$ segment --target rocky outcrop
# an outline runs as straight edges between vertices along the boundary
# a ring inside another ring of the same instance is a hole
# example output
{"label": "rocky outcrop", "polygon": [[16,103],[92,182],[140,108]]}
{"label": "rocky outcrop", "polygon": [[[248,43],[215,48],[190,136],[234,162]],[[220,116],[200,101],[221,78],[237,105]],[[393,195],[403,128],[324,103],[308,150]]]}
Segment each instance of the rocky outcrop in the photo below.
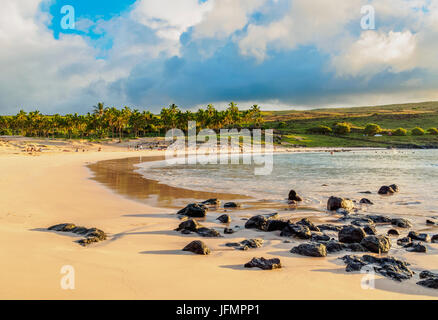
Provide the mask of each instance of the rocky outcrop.
{"label": "rocky outcrop", "polygon": [[202,202],[200,203],[204,205],[219,206],[220,204],[220,200],[219,200],[215,198],[213,199],[209,199]]}
{"label": "rocky outcrop", "polygon": [[408,237],[412,239],[412,240],[416,240],[426,242],[430,242],[431,240],[431,239],[428,234],[424,233],[418,233],[414,231],[410,231],[412,232],[409,232]]}
{"label": "rocky outcrop", "polygon": [[298,224],[306,226],[312,231],[320,232],[320,229],[316,226],[307,218],[304,218],[302,219],[295,224]]}
{"label": "rocky outcrop", "polygon": [[331,224],[324,224],[316,226],[322,231],[332,231],[339,232],[342,228],[342,226],[335,225]]}
{"label": "rocky outcrop", "polygon": [[231,218],[228,214],[224,214],[220,216],[215,220],[219,220],[222,223],[229,223],[231,222]]}
{"label": "rocky outcrop", "polygon": [[255,268],[253,267],[259,268],[263,270],[271,270],[281,268],[281,264],[280,259],[276,258],[270,259],[266,259],[262,257],[260,258],[254,258],[249,262],[244,265],[245,268]]}
{"label": "rocky outcrop", "polygon": [[376,272],[386,277],[390,278],[394,280],[399,281],[410,279],[413,275],[413,273],[408,266],[409,264],[405,262],[392,257],[385,257],[381,258],[368,255],[364,255],[361,257],[348,255],[341,258],[346,264],[346,271],[349,272],[356,271],[360,271],[363,267],[367,266]]}
{"label": "rocky outcrop", "polygon": [[360,244],[358,243],[342,243],[338,241],[334,240],[331,240],[327,241],[321,241],[320,243],[324,244],[328,253],[332,253],[341,251],[346,250],[354,252],[367,252],[368,250]]}
{"label": "rocky outcrop", "polygon": [[301,255],[313,257],[326,257],[327,255],[327,250],[325,245],[318,243],[319,244],[310,243],[308,244],[301,244],[291,249],[290,253],[295,253]]}
{"label": "rocky outcrop", "polygon": [[354,208],[354,204],[351,200],[338,197],[331,196],[328,200],[327,205],[327,210],[331,211],[335,211],[341,208],[349,211],[353,209]]}
{"label": "rocky outcrop", "polygon": [[185,251],[189,251],[192,252],[196,254],[203,255],[208,255],[212,252],[211,251],[203,242],[199,240],[195,240],[190,243],[181,250]]}
{"label": "rocky outcrop", "polygon": [[288,237],[296,237],[300,239],[310,239],[312,235],[310,230],[307,226],[299,224],[288,224],[282,231],[279,236]]}
{"label": "rocky outcrop", "polygon": [[189,217],[200,218],[205,217],[208,209],[204,204],[198,203],[191,203],[184,208],[178,211],[177,214]]}
{"label": "rocky outcrop", "polygon": [[88,244],[99,242],[107,239],[107,236],[105,232],[99,229],[95,228],[89,228],[78,226],[74,224],[70,223],[64,223],[49,227],[48,230],[52,231],[73,233],[79,235],[84,236],[84,238],[77,241],[80,245],[85,246],[90,245]]}
{"label": "rocky outcrop", "polygon": [[374,253],[386,253],[390,250],[391,246],[391,242],[390,242],[389,238],[388,238],[384,236],[377,236],[371,235],[371,236],[364,237],[360,243],[361,245],[370,251]]}
{"label": "rocky outcrop", "polygon": [[377,223],[383,224],[386,223],[390,223],[391,221],[391,220],[388,216],[380,215],[367,215],[366,218],[370,219],[372,222]]}
{"label": "rocky outcrop", "polygon": [[257,239],[248,239],[244,240],[239,243],[226,243],[225,245],[229,247],[234,247],[235,249],[242,250],[246,251],[252,248],[258,248],[262,246],[264,242],[264,240],[262,239]]}
{"label": "rocky outcrop", "polygon": [[407,249],[407,251],[411,252],[426,253],[427,251],[427,247],[420,243],[412,243],[412,242],[408,244],[403,247]]}
{"label": "rocky outcrop", "polygon": [[377,231],[374,225],[367,225],[363,228],[365,232],[368,235],[376,235],[377,233]]}
{"label": "rocky outcrop", "polygon": [[438,289],[438,274],[430,272],[431,271],[422,271],[420,274],[420,279],[425,279],[418,282],[416,283],[419,285],[429,288],[434,289]]}
{"label": "rocky outcrop", "polygon": [[174,230],[182,232],[180,233],[187,234],[188,234],[192,232],[195,232],[203,237],[222,237],[219,232],[213,229],[207,228],[199,224],[196,220],[192,219],[190,219],[180,223],[178,227]]}
{"label": "rocky outcrop", "polygon": [[412,227],[412,223],[408,220],[403,218],[393,218],[395,219],[391,219],[391,224],[397,227],[402,228],[410,228]]}
{"label": "rocky outcrop", "polygon": [[300,202],[304,200],[298,195],[297,195],[296,191],[292,190],[291,189],[288,196],[288,200],[291,201],[293,201]]}
{"label": "rocky outcrop", "polygon": [[271,213],[273,214],[263,215],[257,215],[250,218],[245,224],[245,228],[250,229],[258,229],[263,231],[267,231],[268,229],[268,221],[272,219],[274,219],[278,217],[278,213]]}
{"label": "rocky outcrop", "polygon": [[363,229],[359,227],[349,226],[345,226],[339,231],[338,235],[338,239],[340,242],[347,243],[360,243],[362,240],[366,235]]}

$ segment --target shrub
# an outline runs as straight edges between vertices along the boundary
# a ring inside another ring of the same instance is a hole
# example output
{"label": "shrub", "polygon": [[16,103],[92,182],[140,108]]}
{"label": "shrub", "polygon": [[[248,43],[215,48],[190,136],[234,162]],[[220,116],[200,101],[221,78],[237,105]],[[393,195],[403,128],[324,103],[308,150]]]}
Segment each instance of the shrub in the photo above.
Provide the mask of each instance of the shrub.
{"label": "shrub", "polygon": [[425,132],[422,128],[418,127],[417,127],[413,129],[412,129],[411,133],[413,134],[411,135],[417,136],[424,135],[425,133]]}
{"label": "shrub", "polygon": [[333,131],[337,134],[338,134],[342,135],[347,134],[351,132],[351,125],[347,123],[338,123],[334,125]]}
{"label": "shrub", "polygon": [[428,128],[428,133],[432,135],[438,135],[438,129],[436,128],[430,128],[429,130]]}
{"label": "shrub", "polygon": [[406,129],[402,128],[400,128],[396,129],[394,132],[393,130],[393,135],[398,136],[406,136],[408,132]]}
{"label": "shrub", "polygon": [[376,124],[369,124],[365,127],[364,132],[365,134],[369,136],[373,136],[381,132],[382,130],[380,126]]}
{"label": "shrub", "polygon": [[330,127],[322,125],[319,125],[319,126],[311,128],[307,131],[310,133],[317,134],[329,134],[333,131],[332,130]]}
{"label": "shrub", "polygon": [[286,122],[279,122],[277,127],[280,129],[282,128],[286,128],[287,127]]}

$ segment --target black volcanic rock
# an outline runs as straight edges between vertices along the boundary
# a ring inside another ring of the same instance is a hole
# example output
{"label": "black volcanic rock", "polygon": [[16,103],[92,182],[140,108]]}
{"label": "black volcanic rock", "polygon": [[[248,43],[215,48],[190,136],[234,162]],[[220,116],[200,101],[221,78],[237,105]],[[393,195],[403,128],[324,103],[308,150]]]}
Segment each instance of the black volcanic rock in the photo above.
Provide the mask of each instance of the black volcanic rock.
{"label": "black volcanic rock", "polygon": [[270,259],[266,259],[262,257],[260,258],[254,258],[249,262],[244,265],[245,268],[252,268],[256,267],[261,269],[264,270],[271,270],[281,268],[281,264],[280,259],[276,258]]}
{"label": "black volcanic rock", "polygon": [[338,238],[340,242],[347,243],[360,243],[362,240],[366,235],[363,229],[359,227],[349,226],[345,226],[339,231],[338,236]]}
{"label": "black volcanic rock", "polygon": [[374,253],[386,253],[390,250],[391,246],[391,242],[390,242],[389,238],[388,238],[384,236],[377,236],[371,235],[371,236],[364,237],[360,243],[361,245],[370,251]]}
{"label": "black volcanic rock", "polygon": [[326,257],[327,255],[327,250],[325,245],[319,243],[317,244],[309,243],[311,244],[301,244],[291,249],[290,253],[295,253],[301,255],[315,257]]}
{"label": "black volcanic rock", "polygon": [[297,195],[296,191],[292,190],[291,189],[288,196],[288,200],[293,201],[301,202],[302,200],[302,198],[298,195]]}
{"label": "black volcanic rock", "polygon": [[190,217],[196,217],[201,218],[206,216],[206,213],[208,209],[204,204],[192,203],[186,206],[186,207],[182,209],[177,212],[178,215],[182,215]]}
{"label": "black volcanic rock", "polygon": [[181,250],[185,251],[189,251],[200,255],[208,255],[212,252],[211,251],[203,242],[199,240],[195,240],[190,243]]}

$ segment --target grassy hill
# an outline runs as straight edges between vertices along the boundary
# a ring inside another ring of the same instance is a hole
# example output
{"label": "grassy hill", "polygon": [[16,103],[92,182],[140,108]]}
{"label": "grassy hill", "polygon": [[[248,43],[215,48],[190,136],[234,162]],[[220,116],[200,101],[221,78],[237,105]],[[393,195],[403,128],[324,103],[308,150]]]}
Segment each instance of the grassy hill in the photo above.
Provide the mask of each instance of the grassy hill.
{"label": "grassy hill", "polygon": [[[353,108],[318,109],[302,111],[275,111],[263,112],[266,128],[272,128],[282,135],[282,144],[298,145],[312,147],[320,147],[324,146],[337,147],[438,147],[438,136],[427,133],[428,128],[438,128],[438,101],[430,102],[361,107]],[[352,132],[344,135],[334,134],[311,134],[308,130],[320,126],[326,126],[332,128],[335,124],[345,122],[351,125]],[[363,131],[366,125],[372,123],[377,124],[383,129],[382,136],[366,136]],[[411,130],[416,127],[421,127],[426,131],[426,135],[418,136],[412,135]],[[405,136],[394,136],[391,132],[401,127],[409,131]]]}

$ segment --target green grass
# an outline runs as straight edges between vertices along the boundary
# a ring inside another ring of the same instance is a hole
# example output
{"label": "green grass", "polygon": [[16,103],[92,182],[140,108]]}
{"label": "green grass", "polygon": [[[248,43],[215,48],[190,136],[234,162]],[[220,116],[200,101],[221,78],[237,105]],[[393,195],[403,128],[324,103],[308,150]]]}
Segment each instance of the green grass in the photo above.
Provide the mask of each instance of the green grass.
{"label": "green grass", "polygon": [[[265,127],[275,129],[283,136],[282,143],[311,147],[373,147],[434,146],[438,147],[438,137],[427,133],[423,136],[412,136],[410,131],[417,126],[426,130],[432,127],[438,127],[438,102],[426,102],[418,103],[368,107],[323,109],[318,109],[306,111],[278,111],[264,112]],[[344,136],[309,134],[308,129],[322,125],[332,127],[339,122],[346,122],[351,124],[354,132]],[[380,137],[369,137],[360,132],[366,125],[372,123],[378,124],[384,130],[394,130],[401,127],[408,130],[408,136],[390,136],[385,133]],[[283,121],[286,125],[279,125]]]}

